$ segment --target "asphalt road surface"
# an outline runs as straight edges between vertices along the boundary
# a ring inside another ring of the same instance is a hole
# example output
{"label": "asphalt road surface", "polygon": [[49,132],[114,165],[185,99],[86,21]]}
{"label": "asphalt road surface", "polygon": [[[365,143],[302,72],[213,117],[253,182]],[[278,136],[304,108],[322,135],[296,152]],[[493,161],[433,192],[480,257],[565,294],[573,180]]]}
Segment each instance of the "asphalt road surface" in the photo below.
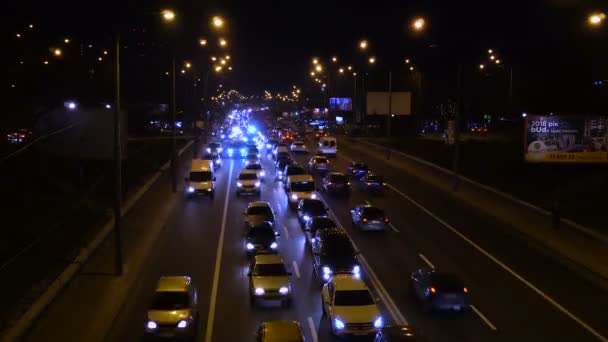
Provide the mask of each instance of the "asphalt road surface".
{"label": "asphalt road surface", "polygon": [[[608,320],[604,310],[608,305],[608,296],[605,291],[594,286],[518,238],[503,232],[499,223],[433,189],[398,170],[390,169],[383,161],[370,162],[373,170],[385,176],[391,188],[381,196],[366,194],[356,182],[350,197],[332,197],[321,193],[336,220],[346,229],[362,256],[363,275],[380,305],[386,324],[408,323],[432,341],[608,341]],[[314,278],[310,252],[304,242],[304,236],[294,212],[289,210],[281,183],[274,181],[274,166],[263,150],[262,159],[267,175],[260,200],[269,201],[277,216],[276,223],[280,236],[280,253],[292,273],[293,305],[289,308],[269,305],[253,308],[249,303],[247,268],[243,239],[243,212],[248,202],[258,200],[257,196],[235,197],[236,177],[245,162],[226,159],[218,173],[215,199],[203,197],[188,200],[185,196],[178,201],[160,238],[107,337],[107,341],[139,341],[143,335],[147,306],[160,275],[191,275],[198,289],[200,317],[197,341],[253,341],[258,326],[263,320],[286,319],[299,321],[308,341],[332,341],[327,320],[321,317],[320,287]],[[410,272],[420,267],[433,267],[461,275],[470,290],[472,309],[462,314],[423,313],[407,292],[407,280]],[[362,233],[351,228],[349,208],[366,201],[384,208],[391,219],[391,229],[383,233]],[[338,158],[332,160],[333,170],[344,171],[351,157],[358,154],[354,149],[341,145]],[[304,166],[310,156],[300,155],[295,158]]]}

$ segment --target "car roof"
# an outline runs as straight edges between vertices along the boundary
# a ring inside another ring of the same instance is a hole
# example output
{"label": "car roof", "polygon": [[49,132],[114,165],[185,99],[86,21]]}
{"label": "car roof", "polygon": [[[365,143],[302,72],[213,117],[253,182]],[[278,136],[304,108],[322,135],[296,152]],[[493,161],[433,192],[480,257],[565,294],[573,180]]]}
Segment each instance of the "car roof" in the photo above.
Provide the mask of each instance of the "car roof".
{"label": "car roof", "polygon": [[364,281],[359,277],[353,275],[347,274],[339,274],[332,277],[332,282],[336,291],[341,291],[362,290],[369,290]]}
{"label": "car roof", "polygon": [[255,264],[284,264],[283,260],[280,256],[276,255],[256,255],[255,258]]}
{"label": "car roof", "polygon": [[191,282],[191,278],[188,276],[163,276],[159,279],[156,291],[159,292],[164,292],[168,291],[175,292],[188,292]]}
{"label": "car roof", "polygon": [[341,176],[346,177],[346,175],[344,173],[340,172],[331,172],[326,175],[328,176]]}
{"label": "car roof", "polygon": [[268,321],[261,323],[264,328],[264,342],[297,341],[301,340],[302,332],[299,323],[295,321],[278,320],[274,321]]}
{"label": "car roof", "polygon": [[301,182],[306,181],[310,182],[314,181],[314,179],[311,175],[307,174],[303,174],[305,175],[295,175],[289,176],[289,182]]}
{"label": "car roof", "polygon": [[265,201],[253,201],[248,204],[248,208],[255,207],[270,207],[270,206],[269,202]]}

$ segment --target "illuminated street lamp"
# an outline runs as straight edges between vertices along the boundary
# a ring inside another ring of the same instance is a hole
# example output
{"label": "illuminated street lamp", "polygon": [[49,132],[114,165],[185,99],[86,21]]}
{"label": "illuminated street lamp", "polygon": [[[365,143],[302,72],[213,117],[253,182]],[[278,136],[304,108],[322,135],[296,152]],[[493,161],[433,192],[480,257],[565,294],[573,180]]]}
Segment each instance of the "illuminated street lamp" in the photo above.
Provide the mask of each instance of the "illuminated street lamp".
{"label": "illuminated street lamp", "polygon": [[311,77],[314,77],[315,76],[315,72],[313,71],[311,71],[310,74]]}
{"label": "illuminated street lamp", "polygon": [[44,65],[48,65],[49,63],[46,59],[43,63]]}
{"label": "illuminated street lamp", "polygon": [[332,57],[332,62],[336,63],[337,61],[337,57],[333,56],[335,57]]}
{"label": "illuminated street lamp", "polygon": [[425,20],[422,18],[417,18],[413,20],[412,25],[414,30],[419,31],[423,30],[425,26]]}
{"label": "illuminated street lamp", "polygon": [[405,63],[408,64],[411,62],[410,59],[405,59]]}
{"label": "illuminated street lamp", "polygon": [[174,11],[167,9],[166,9],[161,12],[161,13],[163,21],[167,22],[169,23],[174,21],[176,16]]}
{"label": "illuminated street lamp", "polygon": [[220,59],[220,63],[223,65],[226,65],[226,60],[222,59],[221,61]]}
{"label": "illuminated street lamp", "polygon": [[206,46],[207,44],[207,40],[205,39],[199,39],[199,45],[202,46]]}
{"label": "illuminated street lamp", "polygon": [[409,69],[410,71],[414,71],[414,67],[412,65]]}
{"label": "illuminated street lamp", "polygon": [[344,68],[340,68],[339,71],[339,73],[343,74],[344,72]]}
{"label": "illuminated street lamp", "polygon": [[348,66],[347,68],[349,72],[350,71],[352,70],[352,66]]}
{"label": "illuminated street lamp", "polygon": [[192,66],[193,65],[189,62],[186,62],[185,65],[186,69],[190,69]]}
{"label": "illuminated street lamp", "polygon": [[491,60],[495,60],[496,57],[493,55],[491,55],[490,58]]}
{"label": "illuminated street lamp", "polygon": [[480,70],[482,70],[486,67],[485,66],[484,64],[480,64],[479,67]]}
{"label": "illuminated street lamp", "polygon": [[53,55],[57,57],[60,57],[62,54],[62,50],[57,48],[55,49],[53,49]]}
{"label": "illuminated street lamp", "polygon": [[221,72],[222,71],[222,67],[220,66],[216,66],[214,70],[217,72]]}
{"label": "illuminated street lamp", "polygon": [[69,44],[70,43],[70,39],[69,38],[65,38],[64,41],[65,44]]}
{"label": "illuminated street lamp", "polygon": [[222,18],[218,16],[214,16],[212,19],[213,26],[217,28],[222,28],[224,26],[224,22],[223,18]]}
{"label": "illuminated street lamp", "polygon": [[186,72],[186,70],[182,69],[181,72],[183,74],[187,73]]}
{"label": "illuminated street lamp", "polygon": [[488,54],[493,54],[493,49],[488,49]]}
{"label": "illuminated street lamp", "polygon": [[212,61],[216,61],[218,59],[216,57],[212,56],[211,59]]}
{"label": "illuminated street lamp", "polygon": [[231,58],[231,56],[230,55],[226,55],[225,58],[226,60],[230,60]]}
{"label": "illuminated street lamp", "polygon": [[361,40],[359,43],[359,48],[362,50],[366,50],[368,48],[368,44],[367,40]]}
{"label": "illuminated street lamp", "polygon": [[16,37],[19,38],[23,37],[22,36],[20,33],[16,33]]}
{"label": "illuminated street lamp", "polygon": [[602,22],[606,19],[606,15],[603,13],[593,13],[588,17],[588,21],[590,25],[594,26],[598,26],[602,24]]}
{"label": "illuminated street lamp", "polygon": [[317,66],[316,64],[315,70],[318,72],[322,72],[323,69],[321,65],[319,63]]}
{"label": "illuminated street lamp", "polygon": [[500,64],[501,63],[500,59],[496,59],[495,62],[496,64]]}
{"label": "illuminated street lamp", "polygon": [[224,38],[220,38],[219,40],[219,44],[221,47],[225,47],[229,44],[227,42]]}
{"label": "illuminated street lamp", "polygon": [[376,58],[372,56],[372,57],[369,58],[369,63],[371,64],[375,64],[376,62]]}
{"label": "illuminated street lamp", "polygon": [[108,55],[108,51],[106,50],[104,50],[103,53],[104,55]]}
{"label": "illuminated street lamp", "polygon": [[313,58],[312,61],[313,65],[315,65],[319,63],[319,62],[318,58]]}

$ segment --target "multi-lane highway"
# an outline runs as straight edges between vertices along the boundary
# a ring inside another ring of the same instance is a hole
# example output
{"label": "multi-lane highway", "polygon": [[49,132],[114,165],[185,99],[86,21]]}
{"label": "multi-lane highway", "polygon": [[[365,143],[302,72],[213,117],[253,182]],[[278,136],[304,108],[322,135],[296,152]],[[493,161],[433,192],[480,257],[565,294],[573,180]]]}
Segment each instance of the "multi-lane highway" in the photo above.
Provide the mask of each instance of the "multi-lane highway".
{"label": "multi-lane highway", "polygon": [[[364,277],[379,303],[387,324],[411,324],[431,341],[606,341],[608,322],[603,311],[608,304],[606,292],[592,285],[520,240],[503,232],[498,222],[453,199],[378,159],[368,160],[372,169],[386,177],[391,189],[382,196],[373,196],[363,192],[356,184],[349,198],[334,198],[322,193],[334,219],[346,230],[361,253]],[[235,197],[236,175],[244,165],[244,161],[227,159],[217,173],[216,198],[179,198],[155,247],[141,271],[138,279],[107,337],[107,341],[135,341],[143,335],[147,305],[160,275],[191,275],[199,293],[200,322],[197,341],[251,341],[260,322],[273,319],[299,320],[308,341],[331,341],[327,320],[321,317],[320,286],[313,276],[310,252],[304,242],[304,236],[294,212],[288,209],[285,194],[280,183],[274,181],[274,165],[262,150],[262,162],[268,174],[262,186],[261,200],[270,202],[276,214],[276,225],[280,234],[280,253],[292,274],[294,300],[290,309],[277,306],[251,307],[249,303],[247,268],[243,239],[243,212],[248,202],[257,197]],[[424,314],[407,292],[407,280],[410,272],[421,267],[434,267],[461,275],[471,292],[472,310],[463,314]],[[349,209],[366,201],[384,208],[391,219],[391,229],[384,233],[363,233],[352,230]],[[341,144],[338,157],[332,161],[332,169],[343,171],[352,157],[362,155],[359,150]],[[308,156],[298,155],[295,159],[302,165],[306,164]]]}

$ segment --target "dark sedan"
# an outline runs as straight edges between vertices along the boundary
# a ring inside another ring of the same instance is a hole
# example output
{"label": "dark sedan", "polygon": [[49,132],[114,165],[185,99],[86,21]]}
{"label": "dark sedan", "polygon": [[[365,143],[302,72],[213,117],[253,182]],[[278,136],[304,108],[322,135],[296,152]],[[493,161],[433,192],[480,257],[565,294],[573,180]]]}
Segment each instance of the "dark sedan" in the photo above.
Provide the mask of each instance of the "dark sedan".
{"label": "dark sedan", "polygon": [[351,188],[351,184],[348,178],[345,174],[338,172],[331,172],[326,175],[323,179],[323,189],[330,194],[342,193],[347,194],[349,193]]}
{"label": "dark sedan", "polygon": [[454,274],[442,273],[431,270],[421,269],[412,273],[410,277],[410,290],[415,298],[419,301],[424,311],[438,310],[457,311],[463,311],[468,309],[469,305],[469,291],[460,278]]}
{"label": "dark sedan", "polygon": [[269,222],[264,222],[256,226],[250,228],[245,235],[245,248],[248,255],[267,254],[278,254],[278,244],[277,237],[280,234],[275,231]]}
{"label": "dark sedan", "polygon": [[302,227],[306,224],[305,223],[314,217],[323,216],[327,216],[327,209],[322,201],[317,199],[301,199],[298,205],[298,217]]}
{"label": "dark sedan", "polygon": [[356,179],[362,179],[369,171],[369,167],[363,162],[351,162],[349,166],[347,167],[347,171],[346,173]]}
{"label": "dark sedan", "polygon": [[386,231],[388,227],[389,221],[383,210],[368,204],[357,206],[351,210],[352,223],[353,227],[363,231]]}

